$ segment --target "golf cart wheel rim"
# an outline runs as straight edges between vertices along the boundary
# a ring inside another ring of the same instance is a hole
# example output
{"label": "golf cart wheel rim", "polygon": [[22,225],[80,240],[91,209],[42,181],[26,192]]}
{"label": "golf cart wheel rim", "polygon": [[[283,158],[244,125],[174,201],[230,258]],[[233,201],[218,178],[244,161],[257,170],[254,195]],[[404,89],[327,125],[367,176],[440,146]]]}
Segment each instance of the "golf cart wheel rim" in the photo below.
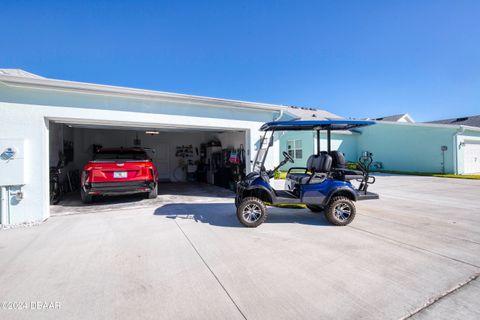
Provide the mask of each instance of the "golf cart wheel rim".
{"label": "golf cart wheel rim", "polygon": [[243,209],[243,213],[242,215],[245,221],[247,221],[251,223],[255,222],[261,218],[262,212],[260,206],[256,204],[249,204]]}
{"label": "golf cart wheel rim", "polygon": [[338,220],[343,222],[344,221],[348,219],[351,215],[352,211],[349,205],[345,203],[340,203],[336,205],[334,209],[335,213],[335,216]]}

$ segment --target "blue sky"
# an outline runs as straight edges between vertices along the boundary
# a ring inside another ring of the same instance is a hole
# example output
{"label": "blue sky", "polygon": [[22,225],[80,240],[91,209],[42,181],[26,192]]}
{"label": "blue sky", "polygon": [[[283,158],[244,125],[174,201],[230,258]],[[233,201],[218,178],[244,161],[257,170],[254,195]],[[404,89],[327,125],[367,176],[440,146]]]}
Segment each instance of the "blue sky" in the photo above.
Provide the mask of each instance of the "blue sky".
{"label": "blue sky", "polygon": [[408,112],[418,121],[423,121],[476,114],[480,114],[480,1],[446,1],[436,0],[408,1],[266,1],[77,1],[5,1],[0,2],[0,68],[19,68],[51,78],[126,86],[216,97],[290,105],[316,107],[349,117],[373,117]]}

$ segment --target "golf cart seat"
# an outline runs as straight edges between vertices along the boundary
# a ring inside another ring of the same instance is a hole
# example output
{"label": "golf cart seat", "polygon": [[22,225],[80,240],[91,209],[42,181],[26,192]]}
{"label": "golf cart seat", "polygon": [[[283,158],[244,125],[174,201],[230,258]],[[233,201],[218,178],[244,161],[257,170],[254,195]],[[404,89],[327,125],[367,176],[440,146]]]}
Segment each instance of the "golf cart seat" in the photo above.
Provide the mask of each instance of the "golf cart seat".
{"label": "golf cart seat", "polygon": [[311,165],[306,169],[312,173],[310,174],[293,174],[290,179],[294,181],[299,184],[311,184],[320,183],[324,181],[328,173],[330,172],[332,164],[332,157],[324,152],[319,155],[314,155],[310,157],[307,164]]}
{"label": "golf cart seat", "polygon": [[349,180],[362,179],[364,178],[364,174],[362,171],[356,170],[347,169],[346,166],[346,161],[343,153],[339,151],[331,151],[330,154],[332,158],[332,170],[336,176],[345,180]]}
{"label": "golf cart seat", "polygon": [[[308,166],[304,167],[294,167],[290,168],[287,174],[286,178],[293,181],[300,182],[303,178],[308,177],[311,175],[306,172],[313,172],[313,165],[314,161],[317,156],[318,155],[311,155],[308,159],[306,165]],[[302,170],[305,172],[303,173],[291,173],[289,172],[293,170]]]}

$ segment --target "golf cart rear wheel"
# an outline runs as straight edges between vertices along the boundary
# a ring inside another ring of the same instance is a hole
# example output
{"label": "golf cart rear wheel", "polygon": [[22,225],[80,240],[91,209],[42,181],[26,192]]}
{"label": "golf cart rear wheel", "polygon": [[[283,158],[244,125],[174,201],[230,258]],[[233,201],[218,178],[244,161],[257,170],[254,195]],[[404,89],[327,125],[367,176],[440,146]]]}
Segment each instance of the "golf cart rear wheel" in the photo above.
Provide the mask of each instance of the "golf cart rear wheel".
{"label": "golf cart rear wheel", "polygon": [[241,224],[247,227],[256,227],[262,224],[266,220],[267,216],[267,212],[266,207],[261,199],[254,197],[248,197],[244,198],[237,208],[237,217]]}
{"label": "golf cart rear wheel", "polygon": [[339,226],[343,226],[347,225],[352,222],[354,218],[356,213],[356,209],[354,203],[349,198],[339,196],[332,198],[329,204],[325,210],[325,217],[331,224]]}
{"label": "golf cart rear wheel", "polygon": [[305,206],[313,212],[316,213],[323,211],[323,208],[319,206],[313,205],[307,205]]}

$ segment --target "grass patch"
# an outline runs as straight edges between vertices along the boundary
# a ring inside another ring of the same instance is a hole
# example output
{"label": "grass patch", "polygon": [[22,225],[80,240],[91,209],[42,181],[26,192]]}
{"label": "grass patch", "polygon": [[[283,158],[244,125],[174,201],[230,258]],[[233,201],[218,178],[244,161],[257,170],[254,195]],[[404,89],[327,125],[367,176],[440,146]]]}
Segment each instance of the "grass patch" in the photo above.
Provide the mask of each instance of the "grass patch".
{"label": "grass patch", "polygon": [[269,206],[281,208],[299,209],[302,209],[307,208],[305,204],[278,204],[274,205],[269,203],[265,203]]}
{"label": "grass patch", "polygon": [[277,170],[274,174],[274,178],[277,179],[286,179],[287,172],[285,171],[279,171]]}
{"label": "grass patch", "polygon": [[[423,176],[427,176],[447,178],[468,179],[480,180],[480,175],[467,175],[445,174],[436,173],[416,172],[400,171],[388,170],[376,170],[371,172],[375,172],[384,173],[390,174],[409,175]],[[285,171],[276,171],[275,174],[275,179],[286,179],[287,172]]]}
{"label": "grass patch", "polygon": [[[274,178],[277,179],[286,179],[287,173],[287,171],[276,171],[274,175]],[[304,174],[305,172],[306,171],[298,170],[297,171],[293,171],[290,173],[299,173]],[[308,174],[311,174],[311,172],[306,172]]]}
{"label": "grass patch", "polygon": [[385,170],[377,170],[373,172],[392,174],[408,175],[425,176],[439,177],[446,178],[468,179],[473,179],[480,180],[480,175],[467,175],[445,174],[436,173],[416,172],[407,172],[403,171]]}

